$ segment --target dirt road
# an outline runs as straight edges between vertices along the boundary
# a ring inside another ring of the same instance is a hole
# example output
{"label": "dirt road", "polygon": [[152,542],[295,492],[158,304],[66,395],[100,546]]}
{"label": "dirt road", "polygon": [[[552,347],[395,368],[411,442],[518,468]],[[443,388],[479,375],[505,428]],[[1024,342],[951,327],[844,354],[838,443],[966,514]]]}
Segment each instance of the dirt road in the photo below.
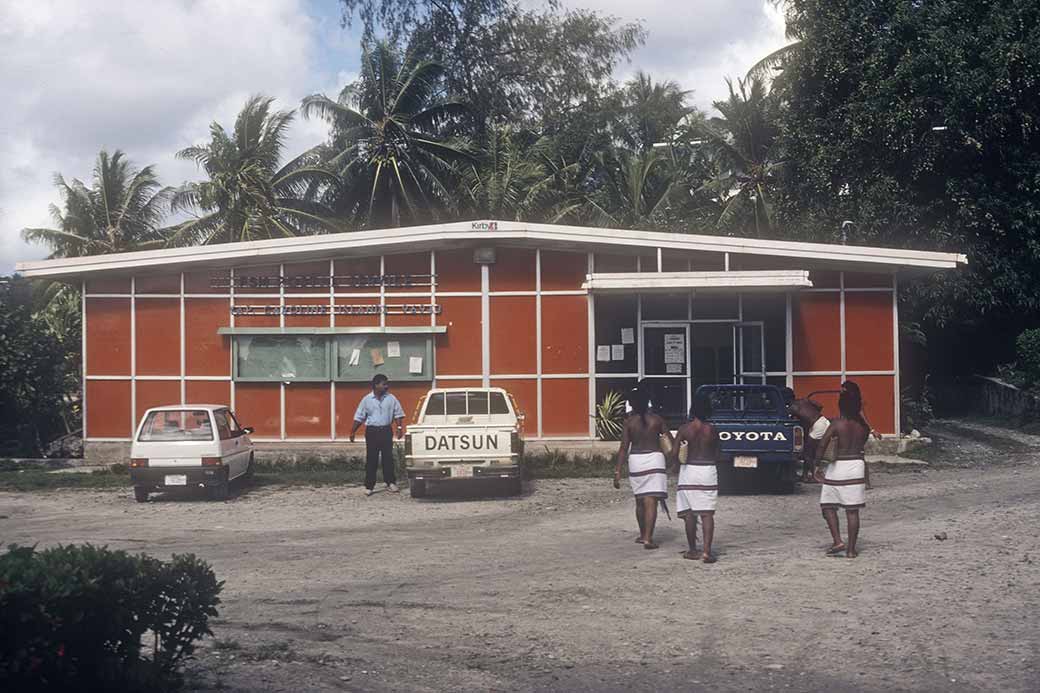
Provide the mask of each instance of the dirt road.
{"label": "dirt road", "polygon": [[542,481],[520,499],[454,503],[420,502],[384,493],[365,499],[357,488],[248,489],[227,503],[171,498],[137,506],[127,490],[0,494],[0,541],[25,543],[92,542],[162,556],[192,551],[209,561],[226,584],[215,632],[188,671],[191,688],[236,690],[565,690],[569,691],[698,690],[1040,690],[1040,440],[952,424],[938,427],[939,444],[927,470],[873,473],[858,559],[826,558],[828,536],[816,504],[818,487],[804,487],[794,496],[723,497],[717,515],[717,565],[680,560],[684,540],[680,522],[659,522],[660,551],[646,551],[636,544],[631,497],[603,480]]}

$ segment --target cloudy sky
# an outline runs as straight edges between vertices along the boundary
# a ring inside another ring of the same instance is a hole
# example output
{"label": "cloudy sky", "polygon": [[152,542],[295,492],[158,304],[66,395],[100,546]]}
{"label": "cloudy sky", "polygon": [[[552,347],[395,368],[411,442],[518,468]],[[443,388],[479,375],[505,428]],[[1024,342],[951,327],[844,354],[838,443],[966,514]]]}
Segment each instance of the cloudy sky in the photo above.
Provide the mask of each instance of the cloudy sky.
{"label": "cloudy sky", "polygon": [[[44,258],[46,250],[22,243],[18,231],[25,226],[50,226],[48,204],[59,202],[52,183],[54,172],[88,181],[98,149],[123,149],[136,165],[155,164],[165,185],[199,177],[193,164],[175,160],[173,151],[205,140],[210,121],[217,120],[229,128],[237,111],[249,94],[260,92],[276,97],[281,108],[295,108],[302,97],[317,90],[332,94],[357,73],[358,33],[340,28],[338,0],[23,0],[0,1],[0,91],[6,98],[0,113],[0,275],[11,272],[16,261]],[[694,90],[693,102],[706,109],[725,93],[724,76],[740,76],[755,60],[784,44],[783,19],[766,0],[568,0],[567,5],[599,10],[625,20],[642,20],[649,34],[647,44],[619,69],[619,79],[639,69]],[[324,139],[324,124],[300,119],[294,127],[287,151],[298,152]]]}

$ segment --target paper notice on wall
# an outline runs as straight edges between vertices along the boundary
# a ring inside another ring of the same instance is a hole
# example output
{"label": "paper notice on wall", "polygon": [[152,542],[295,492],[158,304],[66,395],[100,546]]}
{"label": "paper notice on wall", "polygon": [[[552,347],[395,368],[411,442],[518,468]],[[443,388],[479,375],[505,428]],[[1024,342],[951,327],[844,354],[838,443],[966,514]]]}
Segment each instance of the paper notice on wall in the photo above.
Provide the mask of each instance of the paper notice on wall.
{"label": "paper notice on wall", "polygon": [[400,358],[400,343],[396,341],[391,341],[387,343],[387,358]]}
{"label": "paper notice on wall", "polygon": [[683,364],[679,363],[667,363],[666,366],[666,374],[683,374]]}
{"label": "paper notice on wall", "polygon": [[352,350],[348,363],[349,366],[359,366],[361,350],[357,348]]}
{"label": "paper notice on wall", "polygon": [[634,335],[634,328],[621,328],[621,340],[622,344],[635,344]]}
{"label": "paper notice on wall", "polygon": [[686,360],[685,347],[685,333],[673,333],[664,335],[664,364],[685,364]]}
{"label": "paper notice on wall", "polygon": [[370,353],[373,365],[374,366],[382,366],[385,362],[381,349],[374,348],[370,349]]}
{"label": "paper notice on wall", "polygon": [[611,350],[609,345],[597,345],[597,361],[601,362],[605,362],[610,361]]}
{"label": "paper notice on wall", "polygon": [[611,345],[611,360],[616,361],[623,361],[625,358],[625,354],[624,345]]}
{"label": "paper notice on wall", "polygon": [[423,358],[414,356],[409,358],[409,373],[417,375],[423,373]]}

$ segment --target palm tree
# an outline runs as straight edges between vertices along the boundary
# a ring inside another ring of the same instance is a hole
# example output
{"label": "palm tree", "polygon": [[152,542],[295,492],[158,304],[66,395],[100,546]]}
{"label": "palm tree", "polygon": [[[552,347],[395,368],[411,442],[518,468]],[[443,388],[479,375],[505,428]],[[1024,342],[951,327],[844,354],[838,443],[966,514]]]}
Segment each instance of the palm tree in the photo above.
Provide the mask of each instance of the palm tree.
{"label": "palm tree", "polygon": [[54,181],[62,200],[62,208],[52,204],[50,212],[55,224],[55,228],[24,228],[21,233],[25,241],[42,243],[50,248],[52,258],[114,253],[160,247],[164,241],[160,226],[168,211],[171,189],[161,187],[151,165],[137,171],[118,149],[111,155],[102,149],[97,156],[91,188],[76,178],[69,182],[59,174],[55,174]]}
{"label": "palm tree", "polygon": [[736,91],[731,80],[727,80],[729,95],[727,100],[714,102],[715,108],[722,114],[722,118],[712,118],[700,128],[712,150],[716,174],[702,187],[715,193],[714,201],[722,206],[716,224],[718,228],[726,230],[732,229],[738,218],[750,224],[752,216],[756,235],[773,227],[773,213],[771,201],[776,171],[784,162],[774,160],[771,155],[778,132],[771,102],[762,80],[755,78],[749,81],[739,80]]}
{"label": "palm tree", "polygon": [[206,172],[209,180],[188,183],[176,191],[172,199],[173,212],[188,210],[202,213],[170,229],[169,245],[195,245],[252,240],[339,231],[340,227],[332,220],[332,211],[320,201],[324,194],[338,185],[337,177],[318,165],[318,150],[309,150],[280,167],[286,133],[294,115],[292,111],[271,111],[272,98],[257,95],[250,98],[238,115],[232,133],[228,134],[216,121],[210,127],[211,138],[208,144],[188,147],[176,153],[178,158],[193,160]]}
{"label": "palm tree", "polygon": [[684,91],[675,81],[654,82],[650,76],[640,71],[626,83],[619,96],[621,103],[615,125],[615,136],[626,148],[643,150],[652,148],[654,144],[666,140],[680,122],[695,110],[684,103],[691,91]]}
{"label": "palm tree", "polygon": [[302,110],[305,117],[316,116],[332,125],[332,134],[326,166],[340,175],[344,183],[343,195],[338,201],[338,208],[365,226],[400,226],[403,220],[419,221],[450,200],[455,166],[472,160],[465,143],[441,137],[451,128],[458,129],[469,115],[469,109],[461,103],[436,99],[434,94],[445,71],[440,64],[430,61],[416,61],[410,56],[401,57],[386,42],[378,42],[363,52],[360,78],[357,82],[344,88],[335,101],[320,93],[303,99]]}
{"label": "palm tree", "polygon": [[643,229],[653,227],[657,216],[671,196],[674,179],[667,157],[658,150],[652,149],[647,151],[637,152],[618,150],[597,154],[603,184],[588,200],[593,223],[624,228]]}
{"label": "palm tree", "polygon": [[577,165],[554,161],[552,157],[552,142],[544,136],[527,145],[523,134],[515,132],[510,126],[500,126],[489,129],[486,146],[479,161],[464,168],[462,176],[462,194],[466,206],[480,218],[558,222],[580,206],[568,193],[572,186],[567,184],[577,169]]}

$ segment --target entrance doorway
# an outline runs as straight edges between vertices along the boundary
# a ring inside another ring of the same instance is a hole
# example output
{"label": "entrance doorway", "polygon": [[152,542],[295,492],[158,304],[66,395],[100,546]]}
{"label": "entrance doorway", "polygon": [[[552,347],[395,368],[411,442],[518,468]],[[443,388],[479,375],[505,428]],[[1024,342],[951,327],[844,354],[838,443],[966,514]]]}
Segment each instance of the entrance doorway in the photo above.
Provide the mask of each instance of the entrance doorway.
{"label": "entrance doorway", "polygon": [[654,410],[675,428],[687,420],[693,393],[703,384],[762,384],[766,383],[764,326],[761,322],[704,321],[700,322],[643,324],[643,332],[640,376],[650,380]]}

